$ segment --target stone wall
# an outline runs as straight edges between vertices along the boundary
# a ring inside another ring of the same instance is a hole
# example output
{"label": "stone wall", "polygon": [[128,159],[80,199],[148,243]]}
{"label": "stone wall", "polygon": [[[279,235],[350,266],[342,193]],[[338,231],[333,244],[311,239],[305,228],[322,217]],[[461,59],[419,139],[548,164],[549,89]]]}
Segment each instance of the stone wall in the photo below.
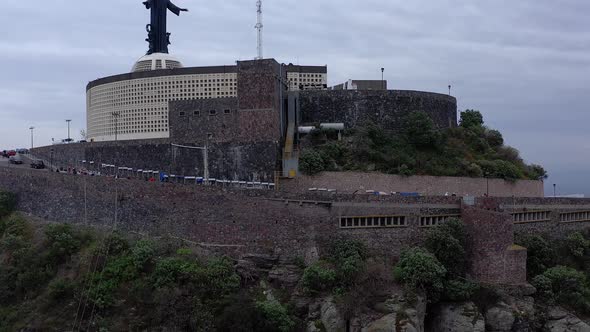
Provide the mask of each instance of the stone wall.
{"label": "stone wall", "polygon": [[385,129],[398,130],[403,126],[403,119],[413,111],[424,111],[432,118],[437,127],[442,128],[453,127],[457,125],[457,102],[455,98],[447,95],[426,92],[393,90],[383,91],[368,90],[364,91],[348,90],[326,90],[324,91],[299,91],[299,105],[300,113],[299,124],[304,125],[312,125],[318,123],[344,123],[346,128],[354,128],[368,121],[382,125]]}
{"label": "stone wall", "polygon": [[468,275],[481,282],[496,284],[518,285],[526,283],[526,249],[514,245],[514,235],[512,219],[508,214],[470,207],[463,207],[462,217],[467,235],[467,243],[469,258]]}
{"label": "stone wall", "polygon": [[[169,139],[81,143],[33,148],[32,153],[35,157],[43,159],[57,167],[86,168],[95,171],[99,171],[99,165],[104,163],[124,167],[162,171],[171,174],[186,176],[204,176],[203,154],[201,150],[173,147]],[[209,173],[212,178],[232,180],[274,182],[274,170],[277,166],[278,145],[274,142],[232,143],[223,142],[209,144]],[[193,146],[195,142],[188,143],[179,142]],[[87,164],[81,164],[84,159]],[[90,165],[91,160],[94,164]]]}
{"label": "stone wall", "polygon": [[489,192],[489,196],[512,197],[543,197],[544,193],[543,182],[526,180],[511,182],[500,179],[470,178],[464,177],[401,176],[378,173],[345,172],[325,172],[315,176],[299,176],[294,179],[285,180],[280,186],[284,191],[304,192],[311,188],[319,188],[334,189],[344,193],[363,192],[367,190],[372,190],[386,192],[415,192],[425,195],[436,195],[455,194],[459,196],[483,196]]}
{"label": "stone wall", "polygon": [[[308,194],[293,195],[269,191],[222,189],[214,187],[165,183],[153,183],[137,180],[82,176],[9,168],[0,168],[0,189],[15,192],[19,198],[19,210],[52,221],[87,224],[112,227],[117,209],[117,228],[160,236],[169,234],[202,244],[207,247],[227,250],[238,255],[245,252],[282,252],[288,255],[300,255],[306,248],[315,247],[323,248],[326,243],[339,235],[363,240],[376,253],[392,257],[397,257],[403,248],[419,243],[424,237],[429,228],[419,227],[419,216],[426,214],[460,214],[460,204],[456,198],[444,197],[430,199],[422,198]],[[405,214],[408,221],[405,227],[350,229],[340,229],[339,216],[370,215],[394,215]]]}

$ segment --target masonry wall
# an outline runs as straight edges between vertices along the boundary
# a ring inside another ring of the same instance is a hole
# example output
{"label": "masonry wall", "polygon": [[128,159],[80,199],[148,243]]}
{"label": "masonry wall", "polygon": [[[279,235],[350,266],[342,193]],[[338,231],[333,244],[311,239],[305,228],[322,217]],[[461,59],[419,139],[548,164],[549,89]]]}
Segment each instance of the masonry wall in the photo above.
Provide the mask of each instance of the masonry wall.
{"label": "masonry wall", "polygon": [[304,192],[311,188],[318,188],[335,189],[340,192],[344,193],[363,192],[367,190],[372,190],[386,192],[415,192],[425,195],[450,195],[455,194],[459,196],[484,196],[489,192],[489,196],[512,197],[544,197],[543,181],[524,180],[511,182],[500,179],[471,178],[463,177],[402,176],[377,173],[345,172],[325,172],[315,176],[299,176],[294,179],[285,180],[280,186],[284,191]]}
{"label": "masonry wall", "polygon": [[[422,240],[430,228],[419,227],[419,216],[426,214],[459,214],[459,200],[450,197],[418,198],[307,194],[294,195],[268,191],[236,190],[194,185],[190,186],[170,183],[152,183],[140,180],[116,179],[109,177],[91,177],[9,168],[0,168],[0,189],[15,192],[19,198],[19,210],[52,221],[86,224],[111,227],[115,222],[115,208],[117,212],[117,228],[159,236],[172,235],[199,243],[208,248],[218,249],[237,256],[246,252],[267,253],[282,253],[288,256],[302,255],[305,250],[313,247],[324,248],[326,243],[340,236],[355,238],[364,241],[376,253],[392,257],[398,256],[401,250]],[[406,214],[408,222],[405,227],[352,229],[340,229],[339,216],[374,215],[395,215]]]}
{"label": "masonry wall", "polygon": [[299,93],[299,102],[300,114],[299,123],[303,125],[312,125],[318,123],[344,123],[346,128],[354,128],[368,121],[380,124],[386,129],[397,130],[403,126],[403,119],[413,111],[425,111],[433,120],[437,127],[442,128],[453,127],[457,126],[457,102],[455,98],[447,95],[427,92],[395,90],[383,91],[367,90],[363,91],[351,90],[325,90],[323,91],[303,91]]}
{"label": "masonry wall", "polygon": [[[204,176],[203,152],[199,150],[175,147],[170,144],[174,141],[167,139],[152,140],[80,143],[64,145],[59,145],[36,148],[32,150],[33,155],[46,161],[58,167],[86,168],[95,171],[100,171],[99,164],[111,164],[120,167],[129,167],[138,169],[162,171],[171,174],[186,176]],[[278,145],[274,142],[233,143],[222,142],[209,144],[209,173],[212,178],[232,180],[274,182],[274,170],[276,166],[276,155],[280,154]],[[203,146],[195,142],[177,142],[181,144]],[[83,164],[84,159],[87,163]]]}

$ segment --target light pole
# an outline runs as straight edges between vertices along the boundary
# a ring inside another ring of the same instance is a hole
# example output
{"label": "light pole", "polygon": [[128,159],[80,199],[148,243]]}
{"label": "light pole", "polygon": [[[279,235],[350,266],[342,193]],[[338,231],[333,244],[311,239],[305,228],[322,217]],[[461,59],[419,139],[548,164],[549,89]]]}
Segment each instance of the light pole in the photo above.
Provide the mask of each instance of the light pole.
{"label": "light pole", "polygon": [[67,142],[69,143],[71,139],[70,138],[70,124],[72,120],[70,119],[65,120],[67,123],[68,131],[68,135]]}
{"label": "light pole", "polygon": [[32,126],[29,128],[31,132],[31,149],[33,149],[34,145],[34,137],[33,132],[35,128]]}
{"label": "light pole", "polygon": [[385,90],[384,76],[384,72],[385,68],[382,67],[381,69],[382,77],[382,90]]}
{"label": "light pole", "polygon": [[452,86],[450,85],[448,85],[449,95],[450,97],[451,93],[451,90]]}
{"label": "light pole", "polygon": [[556,197],[556,184],[553,184],[553,185],[554,196],[552,197]]}

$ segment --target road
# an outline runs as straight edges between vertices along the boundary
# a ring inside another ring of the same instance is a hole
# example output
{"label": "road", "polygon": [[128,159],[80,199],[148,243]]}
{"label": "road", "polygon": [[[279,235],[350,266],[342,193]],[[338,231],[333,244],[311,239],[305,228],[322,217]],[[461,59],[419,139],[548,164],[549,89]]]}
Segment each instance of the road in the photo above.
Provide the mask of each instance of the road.
{"label": "road", "polygon": [[[21,155],[23,154],[19,155],[22,157],[23,163],[18,165],[9,163],[9,159],[0,156],[0,167],[18,168],[29,169],[30,169],[31,159],[26,155]],[[41,170],[36,170],[39,171],[48,171],[48,169],[39,169]]]}

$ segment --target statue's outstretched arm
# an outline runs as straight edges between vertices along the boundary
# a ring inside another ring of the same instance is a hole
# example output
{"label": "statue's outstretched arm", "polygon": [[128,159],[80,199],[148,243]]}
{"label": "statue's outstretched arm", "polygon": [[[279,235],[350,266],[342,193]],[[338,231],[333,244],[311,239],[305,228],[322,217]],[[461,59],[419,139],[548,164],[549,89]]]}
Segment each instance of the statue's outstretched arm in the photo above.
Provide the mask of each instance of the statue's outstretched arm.
{"label": "statue's outstretched arm", "polygon": [[180,12],[183,11],[188,11],[188,9],[186,9],[178,7],[171,2],[173,1],[168,0],[167,8],[172,12],[178,16],[179,16]]}

